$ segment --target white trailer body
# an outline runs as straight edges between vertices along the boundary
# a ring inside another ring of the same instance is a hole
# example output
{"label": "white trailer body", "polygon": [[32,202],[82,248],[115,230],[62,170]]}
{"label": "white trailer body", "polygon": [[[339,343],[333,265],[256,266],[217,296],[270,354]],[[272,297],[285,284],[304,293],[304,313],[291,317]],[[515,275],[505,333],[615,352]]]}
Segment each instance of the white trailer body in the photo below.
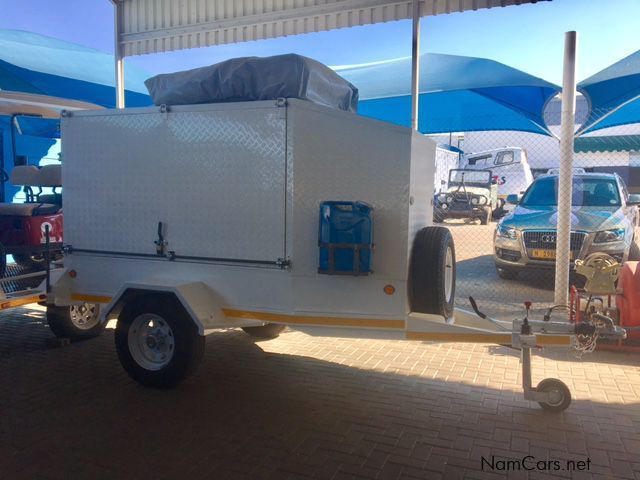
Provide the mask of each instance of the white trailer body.
{"label": "white trailer body", "polygon": [[[64,266],[76,276],[55,293],[62,299],[115,301],[124,289],[147,285],[172,288],[200,282],[210,293],[210,301],[219,307],[213,315],[206,307],[198,317],[199,330],[270,320],[293,324],[366,328],[403,335],[410,310],[407,298],[407,276],[410,248],[417,230],[430,224],[435,144],[410,130],[301,101],[276,102],[270,101],[172,107],[166,112],[157,108],[75,113],[62,119],[65,198],[65,241],[69,250]],[[318,207],[325,200],[365,201],[374,207],[374,233],[373,274],[363,277],[318,274]],[[163,222],[167,252],[174,252],[175,260],[156,255],[158,222]],[[384,293],[386,284],[394,287],[392,295]]]}
{"label": "white trailer body", "polygon": [[[254,336],[273,337],[285,324],[316,335],[512,344],[522,349],[524,398],[537,401],[545,408],[559,412],[568,406],[571,394],[562,382],[546,379],[536,389],[531,384],[530,349],[537,345],[571,345],[577,328],[574,324],[523,320],[509,324],[452,308],[455,288],[455,252],[450,232],[442,227],[431,227],[436,143],[409,130],[300,100],[269,101],[85,112],[63,115],[62,126],[65,233],[65,270],[55,274],[47,291],[48,319],[77,308],[74,336],[94,336],[96,309],[86,303],[102,303],[101,320],[118,317],[114,340],[121,364],[136,381],[151,386],[172,386],[186,377],[202,359],[205,329],[241,327]],[[329,275],[319,272],[319,208],[322,201],[366,201],[374,210],[372,271],[365,275]],[[602,328],[593,327],[593,332],[603,335]]]}

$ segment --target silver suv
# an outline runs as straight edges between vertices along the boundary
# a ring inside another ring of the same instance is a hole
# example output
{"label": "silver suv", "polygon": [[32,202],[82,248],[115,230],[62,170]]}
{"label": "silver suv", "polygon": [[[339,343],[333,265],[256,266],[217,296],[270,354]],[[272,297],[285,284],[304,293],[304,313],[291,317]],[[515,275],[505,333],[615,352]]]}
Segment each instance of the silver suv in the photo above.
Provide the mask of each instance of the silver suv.
{"label": "silver suv", "polygon": [[[572,201],[571,260],[582,259],[593,252],[605,252],[622,262],[629,258],[640,259],[640,250],[635,242],[635,228],[637,224],[640,195],[630,195],[623,180],[616,174],[598,173],[581,173],[574,176]],[[523,268],[553,268],[555,264],[556,242],[558,175],[541,175],[533,182],[519,201],[510,194],[506,202],[518,204],[515,209],[498,223],[494,236],[494,261],[499,276],[503,278],[515,278]]]}

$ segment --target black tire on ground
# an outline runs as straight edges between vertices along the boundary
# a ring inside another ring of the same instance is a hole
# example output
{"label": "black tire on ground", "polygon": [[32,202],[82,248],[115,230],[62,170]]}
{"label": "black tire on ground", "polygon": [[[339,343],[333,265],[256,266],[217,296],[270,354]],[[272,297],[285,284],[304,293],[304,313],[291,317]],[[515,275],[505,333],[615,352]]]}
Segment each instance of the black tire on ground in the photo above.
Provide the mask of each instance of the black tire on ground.
{"label": "black tire on ground", "polygon": [[538,402],[543,409],[550,412],[558,413],[563,411],[571,404],[571,394],[569,388],[560,380],[552,378],[548,378],[541,381],[535,389],[539,392],[551,392],[555,395],[552,400],[545,402]]}
{"label": "black tire on ground", "polygon": [[55,335],[59,338],[67,338],[73,341],[83,340],[99,336],[105,328],[106,323],[100,323],[99,318],[99,305],[86,303],[81,305],[76,305],[64,307],[52,306],[47,306],[47,320],[50,328]]}
{"label": "black tire on ground", "polygon": [[511,269],[507,267],[500,267],[496,266],[496,271],[499,277],[503,279],[507,279],[510,280],[518,278],[519,275],[519,271],[515,269]]}
{"label": "black tire on ground", "polygon": [[491,207],[488,206],[483,208],[483,213],[480,219],[482,225],[486,225],[490,223],[492,218],[492,212]]}
{"label": "black tire on ground", "polygon": [[628,256],[628,260],[631,261],[640,261],[640,248],[637,244],[634,239],[631,243]]}
{"label": "black tire on ground", "polygon": [[456,273],[454,239],[446,227],[425,227],[417,233],[413,243],[409,268],[408,289],[410,307],[413,312],[441,315],[448,318],[452,316],[454,304]]}
{"label": "black tire on ground", "polygon": [[120,362],[131,378],[146,386],[161,388],[171,387],[181,382],[196,370],[204,355],[205,337],[199,334],[195,324],[181,306],[172,299],[162,295],[149,295],[136,298],[124,307],[118,319],[115,335],[115,345]]}
{"label": "black tire on ground", "polygon": [[273,339],[277,337],[286,329],[286,325],[272,324],[274,323],[269,323],[262,326],[246,327],[242,328],[245,332],[252,337],[260,339]]}

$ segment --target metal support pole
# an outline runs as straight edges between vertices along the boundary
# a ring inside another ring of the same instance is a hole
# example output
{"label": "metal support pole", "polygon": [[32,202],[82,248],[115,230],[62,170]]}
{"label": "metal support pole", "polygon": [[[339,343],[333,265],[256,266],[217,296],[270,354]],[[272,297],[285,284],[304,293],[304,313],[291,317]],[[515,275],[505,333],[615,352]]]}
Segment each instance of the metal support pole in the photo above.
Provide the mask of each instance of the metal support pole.
{"label": "metal support pole", "polygon": [[119,0],[112,0],[114,5],[114,36],[115,46],[114,50],[115,66],[115,79],[116,101],[116,108],[120,109],[125,107],[124,62],[123,49],[120,40],[122,29],[122,6]]}
{"label": "metal support pole", "polygon": [[46,248],[45,252],[46,280],[45,284],[46,286],[46,293],[49,294],[51,290],[50,281],[50,264],[51,260],[50,245],[50,228],[49,224],[45,224]]}
{"label": "metal support pole", "polygon": [[411,87],[412,103],[412,109],[411,126],[412,130],[417,131],[418,129],[418,120],[419,110],[418,106],[419,94],[419,72],[420,50],[420,0],[413,0],[412,27],[412,70],[411,79],[412,83]]}
{"label": "metal support pole", "polygon": [[526,346],[522,346],[521,354],[522,372],[522,382],[525,399],[529,399],[530,394],[532,390],[531,358],[531,351],[530,347]]}
{"label": "metal support pole", "polygon": [[572,188],[573,172],[572,168],[574,145],[574,135],[576,84],[575,74],[576,66],[577,33],[575,31],[565,32],[564,64],[561,115],[560,156],[560,163],[558,185],[558,207],[556,245],[555,288],[554,303],[567,305],[569,300],[570,245],[571,229]]}

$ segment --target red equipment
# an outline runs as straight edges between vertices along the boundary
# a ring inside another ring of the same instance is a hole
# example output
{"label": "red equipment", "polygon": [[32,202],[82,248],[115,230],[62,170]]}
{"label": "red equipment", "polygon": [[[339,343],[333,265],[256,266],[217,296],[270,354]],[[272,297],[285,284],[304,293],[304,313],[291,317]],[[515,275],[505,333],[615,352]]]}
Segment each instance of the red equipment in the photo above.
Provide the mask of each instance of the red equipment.
{"label": "red equipment", "polygon": [[625,329],[627,336],[627,340],[619,340],[614,344],[598,343],[598,349],[617,349],[637,352],[640,351],[640,271],[639,262],[633,261],[627,261],[620,267],[615,294],[594,294],[574,286],[571,287],[571,310],[570,319],[573,323],[587,320],[594,315],[603,315],[610,318],[614,323]]}
{"label": "red equipment", "polygon": [[[52,258],[60,255],[62,246],[63,221],[62,216],[62,195],[55,190],[61,186],[61,165],[49,165],[39,168],[31,165],[15,167],[11,174],[11,184],[19,186],[23,186],[26,197],[25,203],[0,203],[0,277],[4,277],[6,262],[6,255],[12,255],[17,263],[23,267],[32,268],[40,265],[44,268],[47,237],[46,232],[49,231],[50,251]],[[43,187],[53,187],[53,193],[43,194]],[[6,179],[6,172],[3,172]]]}

